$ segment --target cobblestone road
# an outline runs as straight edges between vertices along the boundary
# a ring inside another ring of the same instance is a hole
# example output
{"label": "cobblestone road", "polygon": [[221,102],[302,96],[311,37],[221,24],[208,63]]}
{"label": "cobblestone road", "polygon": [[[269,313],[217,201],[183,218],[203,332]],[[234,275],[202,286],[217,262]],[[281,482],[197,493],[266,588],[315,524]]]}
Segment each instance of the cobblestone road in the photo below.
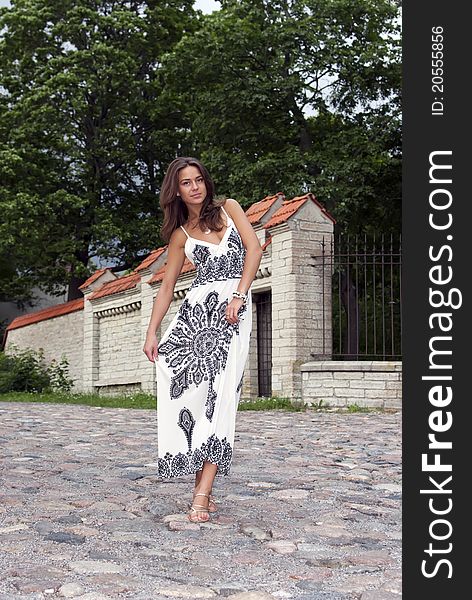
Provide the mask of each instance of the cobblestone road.
{"label": "cobblestone road", "polygon": [[236,600],[302,599],[307,600],[398,600],[401,596],[401,413],[255,412],[237,413],[235,448],[231,475],[216,478],[213,492],[220,508],[209,523],[193,524],[185,519],[193,485],[192,477],[161,482],[155,474],[157,432],[155,411],[44,404],[0,403],[0,600],[13,599],[74,598],[80,600],[127,598],[138,600],[230,598]]}

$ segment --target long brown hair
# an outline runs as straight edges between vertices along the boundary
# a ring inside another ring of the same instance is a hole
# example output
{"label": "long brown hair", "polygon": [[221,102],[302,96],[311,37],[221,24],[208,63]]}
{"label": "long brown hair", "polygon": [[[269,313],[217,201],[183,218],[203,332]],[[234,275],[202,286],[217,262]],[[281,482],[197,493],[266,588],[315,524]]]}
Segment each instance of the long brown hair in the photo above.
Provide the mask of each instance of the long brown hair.
{"label": "long brown hair", "polygon": [[179,189],[179,171],[188,166],[194,166],[200,171],[206,186],[206,195],[200,212],[199,225],[202,231],[209,228],[220,232],[224,225],[222,221],[219,208],[224,201],[214,199],[215,189],[214,184],[207,169],[198,159],[191,157],[178,157],[171,162],[164,177],[160,193],[160,206],[164,215],[161,231],[161,237],[168,243],[174,230],[184,223],[189,216],[187,207],[178,193]]}

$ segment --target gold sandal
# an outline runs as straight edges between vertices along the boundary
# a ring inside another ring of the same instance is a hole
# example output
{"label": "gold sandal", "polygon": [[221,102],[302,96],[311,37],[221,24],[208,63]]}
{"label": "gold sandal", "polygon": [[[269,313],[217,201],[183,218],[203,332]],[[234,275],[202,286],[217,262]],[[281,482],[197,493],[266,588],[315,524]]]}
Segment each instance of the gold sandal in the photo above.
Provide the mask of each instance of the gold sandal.
{"label": "gold sandal", "polygon": [[[208,522],[209,518],[209,508],[199,504],[192,503],[190,507],[190,511],[191,511],[188,515],[188,520],[194,523]],[[202,519],[197,518],[193,519],[192,517],[200,513],[206,513],[208,518]],[[206,497],[210,499],[209,495],[201,493],[194,494],[194,500],[196,496],[202,496]]]}
{"label": "gold sandal", "polygon": [[[214,496],[210,494],[209,497],[209,503],[208,512],[211,513],[216,513],[218,510],[216,503],[216,499],[217,500]],[[213,508],[210,508],[210,505],[213,504]],[[191,507],[190,503],[189,505],[188,504],[189,508]],[[195,497],[196,493],[195,495],[194,493],[194,499]]]}
{"label": "gold sandal", "polygon": [[[218,511],[218,509],[215,502],[216,501],[216,497],[215,499],[210,493],[209,502],[209,511],[210,513],[214,513]],[[212,509],[214,510],[210,509],[210,504],[213,504],[214,508]]]}

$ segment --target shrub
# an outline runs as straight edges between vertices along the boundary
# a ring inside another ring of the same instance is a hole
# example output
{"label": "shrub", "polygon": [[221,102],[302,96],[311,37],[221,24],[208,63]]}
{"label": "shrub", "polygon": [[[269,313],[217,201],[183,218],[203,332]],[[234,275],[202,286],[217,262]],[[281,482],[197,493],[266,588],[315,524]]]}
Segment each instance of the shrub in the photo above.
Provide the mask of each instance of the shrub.
{"label": "shrub", "polygon": [[40,392],[57,390],[64,391],[70,391],[73,381],[68,375],[68,360],[63,355],[60,362],[53,360],[49,366],[45,362],[43,349],[35,350],[29,348],[21,349],[13,345],[8,349],[13,352],[7,355],[3,352],[0,353],[0,393],[5,393],[13,391]]}
{"label": "shrub", "polygon": [[67,359],[63,354],[59,363],[53,359],[48,368],[48,372],[50,380],[50,386],[53,391],[57,391],[70,392],[72,388],[74,380],[69,377],[69,364]]}

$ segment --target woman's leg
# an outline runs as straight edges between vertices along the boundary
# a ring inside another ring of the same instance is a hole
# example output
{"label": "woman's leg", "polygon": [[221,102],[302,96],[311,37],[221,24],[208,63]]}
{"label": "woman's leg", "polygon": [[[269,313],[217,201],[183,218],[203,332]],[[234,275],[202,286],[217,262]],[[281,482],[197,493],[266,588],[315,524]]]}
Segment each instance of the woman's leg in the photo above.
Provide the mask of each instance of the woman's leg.
{"label": "woman's leg", "polygon": [[[201,510],[203,510],[209,506],[209,498],[200,495],[195,497],[196,493],[210,495],[212,490],[213,484],[217,470],[217,465],[207,461],[204,461],[203,469],[196,474],[196,483],[194,493],[194,503],[200,505]],[[192,510],[191,520],[198,521],[208,521],[209,515],[204,512],[195,514]]]}
{"label": "woman's leg", "polygon": [[[196,472],[195,483],[195,488],[194,493],[196,493],[201,481],[202,474],[202,470],[200,470]],[[217,507],[213,499],[209,502],[209,506],[210,512],[215,512],[217,511]],[[212,488],[208,494],[212,495]],[[201,498],[203,497],[198,497]]]}

